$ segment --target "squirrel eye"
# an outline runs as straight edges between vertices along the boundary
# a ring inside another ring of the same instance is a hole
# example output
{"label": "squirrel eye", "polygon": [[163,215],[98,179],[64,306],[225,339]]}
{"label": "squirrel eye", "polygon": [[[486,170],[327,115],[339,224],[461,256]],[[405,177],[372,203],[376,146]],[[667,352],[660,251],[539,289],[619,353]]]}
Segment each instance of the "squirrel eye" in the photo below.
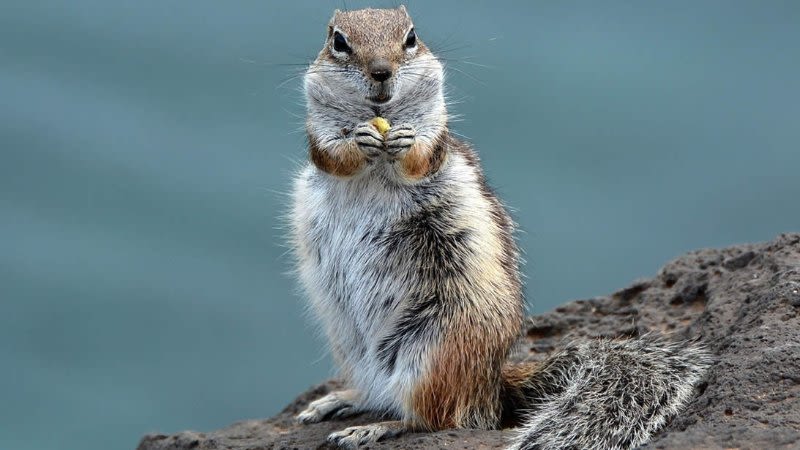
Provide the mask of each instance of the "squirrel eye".
{"label": "squirrel eye", "polygon": [[412,28],[408,33],[404,44],[405,48],[412,48],[416,46],[417,40],[415,30]]}
{"label": "squirrel eye", "polygon": [[336,30],[333,35],[333,48],[336,52],[351,53],[352,51],[351,47],[348,44],[344,36]]}

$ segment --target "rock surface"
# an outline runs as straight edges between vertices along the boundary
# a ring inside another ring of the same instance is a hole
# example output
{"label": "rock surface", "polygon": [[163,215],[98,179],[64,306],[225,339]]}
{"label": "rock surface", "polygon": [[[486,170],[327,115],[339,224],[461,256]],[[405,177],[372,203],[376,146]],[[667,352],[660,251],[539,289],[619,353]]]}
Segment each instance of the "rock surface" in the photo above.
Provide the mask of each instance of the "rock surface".
{"label": "rock surface", "polygon": [[[668,335],[675,339],[698,338],[707,344],[717,359],[698,395],[683,414],[674,420],[644,448],[651,449],[724,449],[800,449],[800,234],[785,234],[768,243],[695,251],[669,263],[654,278],[642,280],[609,296],[571,302],[549,313],[528,319],[517,359],[541,360],[567,339],[599,337],[637,336],[651,332]],[[274,418],[241,422],[224,429],[207,433],[183,432],[174,435],[150,434],[141,439],[138,450],[229,449],[247,450],[288,449],[327,449],[326,436],[345,427],[369,423],[377,419],[366,415],[350,419],[311,425],[299,425],[292,419],[307,403],[336,387],[336,381],[330,381],[304,393]],[[451,430],[433,433],[413,433],[371,446],[375,449],[486,449],[503,448],[513,431]]]}

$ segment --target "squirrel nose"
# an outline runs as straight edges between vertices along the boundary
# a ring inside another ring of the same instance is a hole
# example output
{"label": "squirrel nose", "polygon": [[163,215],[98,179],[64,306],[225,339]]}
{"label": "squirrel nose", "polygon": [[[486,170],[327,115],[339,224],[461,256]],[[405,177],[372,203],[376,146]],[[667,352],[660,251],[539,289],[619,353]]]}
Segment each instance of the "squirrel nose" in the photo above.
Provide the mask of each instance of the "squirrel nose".
{"label": "squirrel nose", "polygon": [[392,75],[392,70],[391,66],[388,61],[380,59],[382,60],[373,61],[370,65],[370,75],[374,80],[379,82],[383,82],[389,79]]}
{"label": "squirrel nose", "polygon": [[381,70],[373,70],[371,73],[371,77],[375,80],[379,82],[383,82],[390,78],[392,74],[391,70],[383,69],[379,69]]}

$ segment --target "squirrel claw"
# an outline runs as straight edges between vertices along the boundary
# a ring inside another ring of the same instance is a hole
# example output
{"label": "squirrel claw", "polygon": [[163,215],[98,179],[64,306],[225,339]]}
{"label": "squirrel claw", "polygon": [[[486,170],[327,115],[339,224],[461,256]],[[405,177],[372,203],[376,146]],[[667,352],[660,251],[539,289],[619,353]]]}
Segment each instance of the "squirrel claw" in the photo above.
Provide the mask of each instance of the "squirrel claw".
{"label": "squirrel claw", "polygon": [[405,124],[393,127],[387,132],[385,143],[386,145],[386,152],[391,156],[396,157],[406,153],[416,142],[416,131],[413,126]]}
{"label": "squirrel claw", "polygon": [[355,141],[361,151],[369,157],[375,157],[381,154],[384,148],[384,137],[377,129],[374,125],[369,122],[364,122],[358,125],[357,125],[353,132]]}

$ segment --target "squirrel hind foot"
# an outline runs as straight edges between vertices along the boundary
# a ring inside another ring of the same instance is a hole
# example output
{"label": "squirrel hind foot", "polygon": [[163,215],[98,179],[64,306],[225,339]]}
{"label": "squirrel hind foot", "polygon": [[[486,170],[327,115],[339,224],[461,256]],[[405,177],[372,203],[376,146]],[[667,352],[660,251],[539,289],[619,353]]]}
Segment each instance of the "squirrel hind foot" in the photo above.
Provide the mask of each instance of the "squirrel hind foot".
{"label": "squirrel hind foot", "polygon": [[387,421],[367,425],[359,426],[349,427],[341,431],[330,434],[327,439],[329,443],[339,448],[346,449],[356,449],[363,445],[367,445],[382,440],[400,435],[406,431],[406,427],[401,421]]}
{"label": "squirrel hind foot", "polygon": [[361,411],[357,404],[357,393],[353,390],[345,390],[332,392],[310,403],[306,409],[299,413],[296,417],[297,420],[304,424],[316,423],[331,419],[346,418],[360,413]]}

